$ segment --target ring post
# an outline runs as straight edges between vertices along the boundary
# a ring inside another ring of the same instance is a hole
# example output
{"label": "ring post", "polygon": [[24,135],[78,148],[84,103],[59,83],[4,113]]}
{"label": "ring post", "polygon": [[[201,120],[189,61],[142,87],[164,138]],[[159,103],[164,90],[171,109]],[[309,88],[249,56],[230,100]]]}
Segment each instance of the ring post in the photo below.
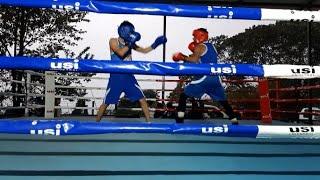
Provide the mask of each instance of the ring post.
{"label": "ring post", "polygon": [[270,105],[269,90],[268,84],[268,80],[264,78],[259,78],[259,86],[260,102],[261,116],[261,120],[263,124],[272,124],[272,118]]}
{"label": "ring post", "polygon": [[45,118],[48,119],[54,118],[55,99],[55,79],[54,72],[52,71],[46,71],[45,74]]}

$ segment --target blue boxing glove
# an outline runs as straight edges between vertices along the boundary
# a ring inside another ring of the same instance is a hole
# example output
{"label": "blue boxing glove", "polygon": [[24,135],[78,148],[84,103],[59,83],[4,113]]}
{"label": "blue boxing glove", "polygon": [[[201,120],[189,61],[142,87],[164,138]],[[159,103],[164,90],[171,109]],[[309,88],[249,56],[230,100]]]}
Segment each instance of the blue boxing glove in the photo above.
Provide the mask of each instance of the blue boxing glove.
{"label": "blue boxing glove", "polygon": [[156,49],[158,46],[167,42],[167,38],[164,36],[159,36],[159,38],[158,36],[152,45],[151,44],[152,49]]}
{"label": "blue boxing glove", "polygon": [[126,44],[129,48],[133,48],[133,47],[137,41],[138,41],[142,38],[141,37],[140,33],[136,32],[134,32],[130,34],[128,38],[125,39]]}

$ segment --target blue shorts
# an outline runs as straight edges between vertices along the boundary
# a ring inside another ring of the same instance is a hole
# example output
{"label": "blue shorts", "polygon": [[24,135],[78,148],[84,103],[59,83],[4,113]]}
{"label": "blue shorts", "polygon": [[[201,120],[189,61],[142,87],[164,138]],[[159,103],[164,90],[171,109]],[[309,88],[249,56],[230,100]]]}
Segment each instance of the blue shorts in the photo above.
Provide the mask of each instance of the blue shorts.
{"label": "blue shorts", "polygon": [[186,95],[197,98],[201,98],[205,93],[209,95],[212,99],[218,101],[222,101],[226,100],[226,95],[225,97],[224,89],[222,85],[221,80],[219,76],[202,76],[200,79],[192,81],[185,87],[184,91]]}
{"label": "blue shorts", "polygon": [[104,101],[105,104],[117,104],[119,100],[121,93],[124,92],[126,97],[128,98],[132,101],[136,101],[141,99],[145,97],[134,75],[130,74],[110,74],[110,78],[109,79],[107,88]]}

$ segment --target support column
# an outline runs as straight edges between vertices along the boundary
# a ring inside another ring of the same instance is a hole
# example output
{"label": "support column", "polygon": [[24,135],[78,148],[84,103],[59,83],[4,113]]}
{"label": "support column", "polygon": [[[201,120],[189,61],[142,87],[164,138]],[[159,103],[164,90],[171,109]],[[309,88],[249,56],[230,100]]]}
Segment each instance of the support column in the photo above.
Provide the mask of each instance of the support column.
{"label": "support column", "polygon": [[260,78],[262,79],[259,79],[259,87],[260,101],[261,119],[262,123],[265,124],[272,124],[272,119],[270,103],[269,93],[268,80],[264,78]]}
{"label": "support column", "polygon": [[30,90],[31,74],[26,72],[25,81],[25,87],[26,91],[25,92],[25,117],[28,117],[29,115],[29,108],[30,96],[29,98]]}
{"label": "support column", "polygon": [[51,71],[46,71],[45,74],[45,118],[50,119],[50,118],[54,118],[55,100],[55,72]]}

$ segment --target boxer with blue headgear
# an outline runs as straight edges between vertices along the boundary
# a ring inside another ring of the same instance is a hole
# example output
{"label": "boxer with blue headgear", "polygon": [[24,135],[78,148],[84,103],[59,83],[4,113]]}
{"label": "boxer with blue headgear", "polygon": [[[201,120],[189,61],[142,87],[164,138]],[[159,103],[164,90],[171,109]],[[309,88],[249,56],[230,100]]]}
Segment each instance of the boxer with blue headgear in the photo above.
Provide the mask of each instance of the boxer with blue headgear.
{"label": "boxer with blue headgear", "polygon": [[139,41],[141,39],[141,35],[137,32],[135,32],[135,29],[133,24],[128,21],[123,21],[118,28],[118,31],[119,37],[123,39],[127,46],[128,45],[131,49],[135,44],[135,42]]}
{"label": "boxer with blue headgear", "polygon": [[[104,101],[101,105],[97,114],[96,120],[98,123],[101,119],[105,111],[109,104],[117,104],[120,96],[123,91],[128,99],[129,98],[132,101],[139,101],[147,122],[150,122],[150,115],[148,105],[144,96],[143,92],[133,74],[122,74],[110,73],[110,77],[108,83]],[[155,41],[151,45],[147,47],[140,47],[135,43],[140,40],[141,36],[135,29],[134,25],[128,21],[123,21],[118,28],[118,38],[110,38],[109,42],[111,54],[111,60],[120,62],[125,61],[131,61],[132,59],[131,51],[134,50],[143,53],[147,53],[155,49],[159,46],[167,42],[166,37],[162,36],[157,37]]]}
{"label": "boxer with blue headgear", "polygon": [[135,28],[133,24],[128,21],[123,21],[125,22],[122,22],[118,28],[118,32],[119,36],[125,40],[134,32],[135,32]]}

